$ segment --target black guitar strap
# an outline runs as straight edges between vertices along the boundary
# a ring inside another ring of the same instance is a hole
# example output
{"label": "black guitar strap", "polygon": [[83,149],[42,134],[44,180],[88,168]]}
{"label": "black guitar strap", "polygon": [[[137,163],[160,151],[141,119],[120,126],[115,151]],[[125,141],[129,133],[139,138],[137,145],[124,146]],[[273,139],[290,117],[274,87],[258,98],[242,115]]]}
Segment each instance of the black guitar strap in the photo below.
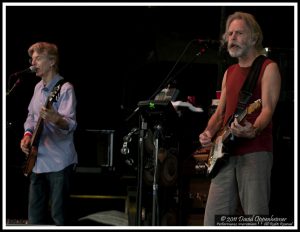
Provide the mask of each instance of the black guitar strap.
{"label": "black guitar strap", "polygon": [[267,58],[267,57],[263,55],[259,55],[254,61],[252,65],[251,69],[243,86],[239,94],[239,100],[236,111],[235,110],[235,115],[240,115],[240,113],[244,111],[247,105],[247,104],[251,97],[254,89],[256,85],[261,69],[263,63]]}

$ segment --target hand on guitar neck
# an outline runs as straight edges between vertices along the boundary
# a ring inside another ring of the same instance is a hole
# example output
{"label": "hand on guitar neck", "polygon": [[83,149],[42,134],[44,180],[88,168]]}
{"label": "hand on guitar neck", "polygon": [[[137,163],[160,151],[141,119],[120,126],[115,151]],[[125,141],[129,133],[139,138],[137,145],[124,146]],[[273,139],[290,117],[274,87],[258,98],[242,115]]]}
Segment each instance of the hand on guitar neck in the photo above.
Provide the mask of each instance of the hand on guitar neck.
{"label": "hand on guitar neck", "polygon": [[250,138],[254,138],[257,136],[258,132],[257,128],[252,125],[251,123],[246,120],[245,119],[240,122],[235,118],[230,127],[231,131],[232,134],[237,137]]}

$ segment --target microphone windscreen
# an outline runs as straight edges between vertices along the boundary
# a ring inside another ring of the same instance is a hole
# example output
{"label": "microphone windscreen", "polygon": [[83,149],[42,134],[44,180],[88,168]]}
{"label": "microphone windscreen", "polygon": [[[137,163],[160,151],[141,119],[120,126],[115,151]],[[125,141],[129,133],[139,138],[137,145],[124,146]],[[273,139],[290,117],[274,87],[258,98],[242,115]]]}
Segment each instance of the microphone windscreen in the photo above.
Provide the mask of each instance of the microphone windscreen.
{"label": "microphone windscreen", "polygon": [[29,68],[31,72],[36,72],[37,68],[34,66],[30,66]]}

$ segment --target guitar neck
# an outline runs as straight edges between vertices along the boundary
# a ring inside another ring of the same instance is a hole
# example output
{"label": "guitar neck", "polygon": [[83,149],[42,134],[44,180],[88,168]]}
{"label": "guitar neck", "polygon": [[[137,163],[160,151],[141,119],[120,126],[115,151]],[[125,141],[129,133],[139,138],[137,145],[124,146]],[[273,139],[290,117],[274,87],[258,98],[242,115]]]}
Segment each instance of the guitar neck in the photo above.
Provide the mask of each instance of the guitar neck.
{"label": "guitar neck", "polygon": [[238,122],[240,123],[246,116],[247,114],[247,110],[244,110],[241,114],[236,117]]}
{"label": "guitar neck", "polygon": [[[43,125],[44,121],[42,117],[40,116],[39,115],[38,121],[37,121],[35,129],[32,136],[31,143],[31,147],[33,146],[37,147],[38,145],[40,136],[43,129]],[[48,98],[44,105],[44,107],[49,108],[51,104],[50,103],[49,98]]]}
{"label": "guitar neck", "polygon": [[[228,139],[228,138],[231,134],[230,128],[230,124],[233,121],[229,121],[231,122],[226,124],[226,125],[222,133],[222,140],[223,142]],[[235,117],[239,123],[245,118],[247,114],[247,110],[244,110],[240,115],[236,116]]]}
{"label": "guitar neck", "polygon": [[38,121],[35,128],[34,132],[32,136],[31,143],[31,147],[33,146],[37,146],[39,141],[40,136],[43,128],[43,118],[41,117],[39,117]]}

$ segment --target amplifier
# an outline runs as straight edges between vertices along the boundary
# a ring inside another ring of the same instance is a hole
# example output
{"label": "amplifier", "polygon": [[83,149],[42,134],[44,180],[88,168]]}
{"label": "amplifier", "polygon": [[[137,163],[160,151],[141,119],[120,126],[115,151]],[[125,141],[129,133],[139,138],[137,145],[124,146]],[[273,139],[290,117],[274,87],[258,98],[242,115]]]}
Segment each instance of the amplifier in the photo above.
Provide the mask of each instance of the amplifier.
{"label": "amplifier", "polygon": [[78,154],[78,167],[113,167],[113,158],[114,134],[114,130],[105,130],[91,129],[87,129],[78,135],[76,142],[76,147]]}

